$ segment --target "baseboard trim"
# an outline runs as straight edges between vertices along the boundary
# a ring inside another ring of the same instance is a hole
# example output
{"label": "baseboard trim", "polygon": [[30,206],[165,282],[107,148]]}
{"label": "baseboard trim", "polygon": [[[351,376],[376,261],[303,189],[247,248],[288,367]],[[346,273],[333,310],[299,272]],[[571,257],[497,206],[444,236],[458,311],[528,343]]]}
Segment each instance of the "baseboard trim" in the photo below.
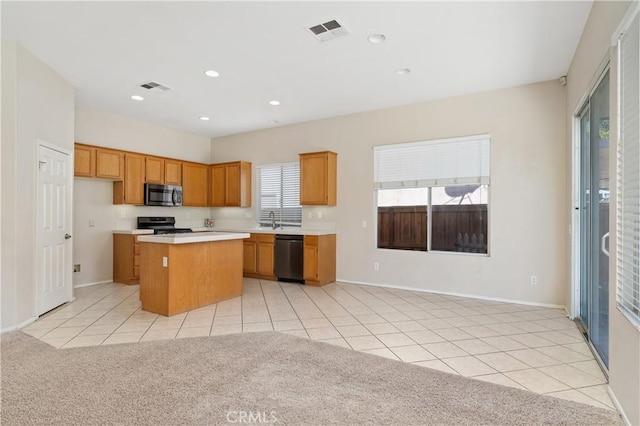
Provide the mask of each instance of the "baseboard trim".
{"label": "baseboard trim", "polygon": [[632,425],[624,410],[615,395],[610,386],[611,385],[607,385],[607,391],[614,405],[624,422],[626,426],[632,426]]}
{"label": "baseboard trim", "polygon": [[336,282],[341,282],[353,284],[356,284],[379,287],[421,292],[428,293],[445,295],[492,301],[525,305],[530,306],[559,309],[566,309],[564,305],[549,304],[543,303],[506,299],[460,293],[439,291],[435,290],[430,290],[404,286],[398,286],[392,285],[349,280],[337,279]]}
{"label": "baseboard trim", "polygon": [[101,281],[86,283],[82,284],[74,285],[74,288],[80,288],[92,286],[101,284],[110,283],[114,281],[112,280],[103,280],[105,281]]}
{"label": "baseboard trim", "polygon": [[18,330],[32,323],[38,319],[38,317],[33,317],[15,326],[6,328],[0,329],[0,333],[4,333],[6,332]]}

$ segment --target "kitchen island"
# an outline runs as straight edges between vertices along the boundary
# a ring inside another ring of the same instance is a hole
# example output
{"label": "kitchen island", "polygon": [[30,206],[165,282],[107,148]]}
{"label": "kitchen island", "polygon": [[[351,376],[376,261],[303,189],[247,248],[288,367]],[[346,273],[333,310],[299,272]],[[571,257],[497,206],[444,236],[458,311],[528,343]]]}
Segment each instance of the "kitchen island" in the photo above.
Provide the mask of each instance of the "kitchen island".
{"label": "kitchen island", "polygon": [[166,316],[170,316],[242,295],[243,239],[250,237],[249,233],[205,232],[195,233],[139,236],[140,250],[140,298],[143,310]]}

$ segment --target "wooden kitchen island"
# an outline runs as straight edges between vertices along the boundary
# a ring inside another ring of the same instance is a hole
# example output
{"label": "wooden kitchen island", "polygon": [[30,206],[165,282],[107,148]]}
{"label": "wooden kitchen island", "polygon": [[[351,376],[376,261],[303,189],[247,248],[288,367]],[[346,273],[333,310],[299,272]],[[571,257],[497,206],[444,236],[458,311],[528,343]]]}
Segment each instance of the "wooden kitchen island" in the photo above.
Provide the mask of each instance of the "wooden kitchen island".
{"label": "wooden kitchen island", "polygon": [[174,315],[224,300],[242,295],[243,271],[243,239],[250,237],[248,233],[202,232],[197,233],[139,236],[138,240],[140,244],[140,297],[143,310],[167,316]]}

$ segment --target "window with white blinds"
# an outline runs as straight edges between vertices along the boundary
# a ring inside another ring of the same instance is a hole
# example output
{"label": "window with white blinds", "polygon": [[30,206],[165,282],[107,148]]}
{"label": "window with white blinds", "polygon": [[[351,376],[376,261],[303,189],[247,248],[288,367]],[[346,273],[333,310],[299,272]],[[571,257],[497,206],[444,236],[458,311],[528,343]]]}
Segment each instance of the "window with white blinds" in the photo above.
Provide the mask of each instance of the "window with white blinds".
{"label": "window with white blinds", "polygon": [[640,26],[639,15],[635,15],[629,26],[618,39],[618,54],[619,132],[617,159],[617,270],[616,297],[618,309],[638,327],[640,327]]}
{"label": "window with white blinds", "polygon": [[479,135],[475,136],[388,145],[374,147],[374,171],[376,188],[381,189],[476,184],[489,184],[490,170],[490,135]]}
{"label": "window with white blinds", "polygon": [[261,226],[269,226],[273,223],[269,213],[273,212],[277,225],[290,226],[301,226],[302,210],[300,203],[300,172],[299,163],[289,163],[285,164],[277,164],[260,166],[256,168],[257,172],[258,188],[258,219]]}
{"label": "window with white blinds", "polygon": [[374,147],[374,180],[377,202],[377,247],[383,249],[460,252],[488,255],[488,228],[490,173],[490,135],[473,136],[380,146]]}

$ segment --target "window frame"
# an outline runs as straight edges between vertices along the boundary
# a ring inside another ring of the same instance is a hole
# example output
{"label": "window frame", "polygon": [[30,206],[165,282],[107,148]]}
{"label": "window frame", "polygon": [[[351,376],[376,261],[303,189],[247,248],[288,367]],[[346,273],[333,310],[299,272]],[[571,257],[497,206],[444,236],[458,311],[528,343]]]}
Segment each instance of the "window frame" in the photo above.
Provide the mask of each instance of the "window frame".
{"label": "window frame", "polygon": [[[456,251],[432,250],[433,224],[432,219],[433,217],[432,188],[436,188],[443,187],[448,185],[438,183],[427,185],[419,185],[413,187],[415,188],[422,188],[427,191],[427,250],[405,250],[393,248],[382,248],[378,247],[378,198],[380,189],[381,190],[394,188],[383,188],[375,182],[376,178],[376,158],[374,152],[374,199],[373,208],[375,221],[374,232],[374,246],[376,250],[409,251],[418,251],[425,253],[482,257],[490,257],[492,244],[491,219],[491,168],[490,164],[491,150],[491,134],[480,134],[480,135],[457,137],[427,141],[394,144],[395,146],[408,145],[434,142],[439,143],[447,141],[456,142],[485,138],[488,139],[488,147],[489,165],[488,176],[477,183],[487,186],[487,224],[486,243],[487,249],[486,253]],[[460,183],[461,186],[469,183]]]}
{"label": "window frame", "polygon": [[[267,164],[256,166],[256,204],[255,208],[256,214],[256,221],[259,226],[271,226],[271,220],[267,219],[268,213],[263,219],[262,212],[274,211],[276,224],[280,227],[292,227],[297,228],[302,227],[302,207],[300,204],[300,166],[298,162],[291,162],[289,163],[279,163]],[[280,192],[280,202],[278,208],[263,209],[262,182],[263,170],[275,169],[280,167],[280,177],[281,191],[285,190],[285,175],[282,173],[285,168],[290,168],[295,170],[289,170],[289,172],[298,170],[294,175],[297,183],[292,188],[288,188],[287,195],[282,196],[283,192]],[[282,213],[285,208],[294,208],[298,210],[299,222],[287,220],[290,215],[285,215],[285,221],[282,220]],[[287,206],[284,203],[292,198],[297,199],[298,203],[295,207]]]}

